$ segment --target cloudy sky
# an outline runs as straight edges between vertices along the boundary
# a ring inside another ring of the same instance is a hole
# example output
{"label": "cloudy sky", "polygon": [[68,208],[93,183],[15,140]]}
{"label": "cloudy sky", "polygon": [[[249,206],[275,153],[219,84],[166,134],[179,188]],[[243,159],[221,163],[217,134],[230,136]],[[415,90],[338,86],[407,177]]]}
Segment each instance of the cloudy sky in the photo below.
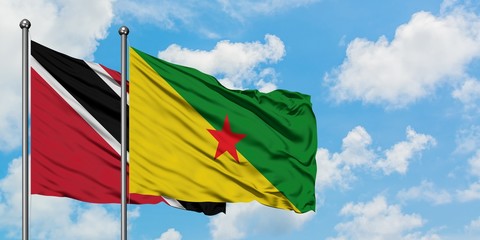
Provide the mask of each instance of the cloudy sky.
{"label": "cloudy sky", "polygon": [[[129,44],[141,50],[170,61],[194,67],[215,76],[227,87],[238,89],[259,89],[266,92],[279,88],[311,94],[318,127],[317,176],[316,182],[317,210],[301,215],[252,203],[228,204],[227,214],[210,217],[169,207],[164,204],[145,206],[129,206],[129,239],[182,240],[212,239],[217,240],[265,239],[479,239],[480,230],[480,3],[467,0],[380,1],[330,0],[213,0],[209,1],[189,0],[182,1],[164,0],[0,0],[0,73],[0,239],[20,239],[21,225],[21,31],[18,25],[21,19],[27,18],[32,22],[31,37],[40,43],[75,57],[101,63],[113,69],[119,69],[120,61],[118,28],[123,25],[130,27]],[[85,204],[72,199],[32,196],[31,233],[34,239],[119,239],[119,206]]]}

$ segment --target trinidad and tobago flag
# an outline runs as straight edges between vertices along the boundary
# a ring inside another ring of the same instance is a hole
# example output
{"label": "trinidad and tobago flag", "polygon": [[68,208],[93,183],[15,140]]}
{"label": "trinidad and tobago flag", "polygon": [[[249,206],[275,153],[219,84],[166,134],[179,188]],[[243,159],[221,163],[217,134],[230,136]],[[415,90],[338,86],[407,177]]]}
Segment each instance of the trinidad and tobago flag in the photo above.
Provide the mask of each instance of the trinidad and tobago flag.
{"label": "trinidad and tobago flag", "polygon": [[[48,48],[32,41],[31,48],[31,193],[50,196],[67,197],[91,203],[120,203],[121,185],[120,136],[121,132],[120,123],[120,94],[121,90],[119,73],[99,64],[76,59]],[[127,194],[128,203],[139,204],[152,204],[163,202],[175,207],[200,212],[210,216],[225,211],[225,203],[213,203],[205,202],[199,203],[179,201],[171,198],[136,194]]]}

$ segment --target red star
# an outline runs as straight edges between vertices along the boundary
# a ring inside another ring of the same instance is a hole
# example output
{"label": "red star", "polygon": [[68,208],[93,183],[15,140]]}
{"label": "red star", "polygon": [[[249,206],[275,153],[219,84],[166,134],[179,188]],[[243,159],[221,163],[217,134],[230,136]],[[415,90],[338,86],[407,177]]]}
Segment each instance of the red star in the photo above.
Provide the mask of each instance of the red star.
{"label": "red star", "polygon": [[213,135],[213,136],[218,142],[217,150],[216,151],[215,158],[213,159],[216,159],[225,152],[227,151],[237,162],[239,162],[237,152],[235,145],[242,139],[247,135],[245,134],[240,134],[234,133],[231,131],[231,127],[229,122],[228,115],[227,115],[224,122],[223,127],[221,131],[217,130],[206,129]]}

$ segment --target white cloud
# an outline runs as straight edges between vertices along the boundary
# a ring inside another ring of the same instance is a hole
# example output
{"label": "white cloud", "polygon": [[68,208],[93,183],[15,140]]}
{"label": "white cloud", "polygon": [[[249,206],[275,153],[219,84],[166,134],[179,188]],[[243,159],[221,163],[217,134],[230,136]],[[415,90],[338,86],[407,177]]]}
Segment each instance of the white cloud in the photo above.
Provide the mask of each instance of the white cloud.
{"label": "white cloud", "polygon": [[337,185],[343,188],[347,188],[350,182],[356,179],[353,170],[357,168],[364,168],[372,170],[382,170],[384,174],[388,175],[395,171],[403,175],[408,171],[409,162],[416,156],[429,147],[435,145],[435,140],[432,136],[423,134],[418,134],[409,126],[406,130],[407,140],[399,142],[383,152],[384,157],[371,147],[372,139],[366,130],[362,126],[357,126],[349,132],[342,142],[342,152],[331,154],[327,149],[321,148],[317,150],[316,161],[317,159],[317,178],[316,185],[317,191],[321,191],[326,188]]}
{"label": "white cloud", "polygon": [[281,39],[274,35],[266,35],[264,44],[259,42],[233,43],[227,40],[218,42],[212,51],[196,50],[192,50],[173,44],[163,51],[159,52],[158,57],[172,62],[196,68],[208,74],[217,76],[222,84],[227,87],[237,89],[242,89],[249,85],[253,84],[267,91],[276,89],[276,75],[273,68],[263,68],[259,65],[275,63],[281,60],[285,53],[285,47]]}
{"label": "white cloud", "polygon": [[267,233],[271,235],[279,235],[300,229],[303,225],[314,217],[315,213],[311,211],[303,214],[298,214],[291,211],[280,210],[264,206],[256,202],[252,202],[250,203],[244,203],[228,204],[227,208],[228,214],[217,215],[211,218],[209,225],[212,239],[233,240],[244,239],[251,235],[259,235]]}
{"label": "white cloud", "polygon": [[[48,197],[36,195],[32,195],[31,202],[30,229],[32,238],[37,239],[103,239],[118,239],[119,235],[119,220],[117,216],[111,213],[105,208],[98,205],[90,204],[81,204],[68,198]],[[21,158],[13,160],[10,164],[6,177],[0,180],[0,222],[0,228],[4,229],[9,232],[11,236],[19,237],[21,226],[21,196]]]}
{"label": "white cloud", "polygon": [[365,203],[348,203],[340,210],[340,215],[353,218],[349,221],[343,222],[336,225],[335,229],[338,233],[337,237],[329,239],[366,239],[371,240],[380,239],[421,239],[421,234],[411,231],[422,226],[425,224],[425,220],[417,214],[403,214],[399,205],[389,205],[383,196],[377,196],[372,201]]}
{"label": "white cloud", "polygon": [[273,91],[277,89],[277,87],[275,83],[277,81],[273,82],[266,82],[262,79],[260,79],[256,84],[255,82],[256,89],[257,89],[261,92],[267,93]]}
{"label": "white cloud", "polygon": [[415,200],[422,200],[426,201],[431,202],[435,205],[439,205],[449,203],[453,200],[451,196],[446,190],[436,190],[433,183],[428,181],[424,181],[418,186],[412,187],[408,189],[403,189],[397,193],[397,198],[402,201]]}
{"label": "white cloud", "polygon": [[81,58],[91,58],[98,44],[98,40],[105,38],[113,17],[112,4],[113,0],[88,0],[84,1],[68,0],[64,1],[48,0],[31,1],[25,0],[1,0],[0,5],[0,28],[4,37],[0,46],[0,56],[9,56],[1,58],[0,63],[2,67],[2,78],[0,78],[0,102],[5,103],[0,105],[0,150],[8,151],[18,147],[21,141],[21,64],[21,30],[18,23],[24,18],[28,18],[32,24],[30,31],[32,39],[70,55]]}
{"label": "white cloud", "polygon": [[450,231],[450,233],[448,233],[442,234],[442,238],[440,239],[451,240],[455,240],[459,239],[464,240],[478,240],[480,235],[480,216],[479,218],[471,220],[468,224],[463,227],[463,229],[458,229],[455,231]]}
{"label": "white cloud", "polygon": [[417,233],[406,234],[408,235],[404,236],[402,240],[439,240],[444,239],[444,238],[435,233],[429,233],[423,234],[419,232],[415,232]]}
{"label": "white cloud", "polygon": [[22,200],[21,169],[21,158],[17,158],[12,161],[9,166],[7,176],[0,180],[0,216],[3,216],[0,219],[0,226],[5,227],[21,227],[21,218]]}
{"label": "white cloud", "polygon": [[[38,222],[34,222],[32,231],[34,236],[42,236],[38,238],[49,239],[79,239],[92,240],[96,239],[100,240],[107,239],[119,239],[119,226],[120,224],[117,217],[108,212],[105,208],[98,205],[92,205],[85,207],[76,206],[67,210],[67,212],[62,212],[52,211],[58,204],[59,201],[53,201],[50,199],[46,199],[47,197],[40,197],[46,200],[42,203],[53,207],[44,215],[40,215]],[[49,223],[53,218],[57,218],[61,214],[63,218],[68,220],[64,222]],[[35,212],[35,208],[37,207],[34,203],[32,206],[33,211],[32,216]],[[72,200],[66,199],[61,202],[67,202]]]}
{"label": "white cloud", "polygon": [[468,170],[472,175],[477,177],[479,181],[471,183],[469,187],[466,189],[461,190],[457,190],[457,197],[459,201],[464,202],[480,200],[480,150],[477,150],[473,156],[468,160]]}
{"label": "white cloud", "polygon": [[473,125],[468,128],[462,129],[457,132],[455,141],[457,146],[456,147],[455,152],[458,153],[468,154],[469,153],[474,152],[478,149],[480,149],[480,126],[476,125]]}
{"label": "white cloud", "polygon": [[247,17],[258,15],[272,14],[277,12],[299,7],[307,5],[318,1],[320,0],[255,0],[238,1],[226,0],[217,0],[221,5],[224,11],[234,18],[243,21]]}
{"label": "white cloud", "polygon": [[316,160],[317,160],[317,172],[316,187],[318,192],[329,186],[337,185],[343,188],[347,188],[349,183],[355,179],[355,177],[352,172],[353,168],[365,166],[371,166],[376,156],[374,152],[369,147],[372,141],[370,136],[364,128],[360,126],[357,126],[348,133],[346,137],[342,141],[342,152],[330,154],[328,150],[322,148],[317,150]]}
{"label": "white cloud", "polygon": [[464,104],[466,110],[476,110],[480,101],[480,81],[479,81],[475,79],[469,78],[462,84],[460,88],[456,89],[452,92],[452,96],[460,101]]}
{"label": "white cloud", "polygon": [[328,187],[337,186],[344,188],[348,188],[349,183],[353,181],[355,178],[349,166],[344,164],[341,158],[337,157],[339,153],[334,153],[334,156],[331,156],[328,150],[323,148],[317,149],[316,158],[317,166],[316,187],[316,191],[320,192]]}
{"label": "white cloud", "polygon": [[480,234],[480,217],[476,219],[471,221],[467,226],[465,226],[466,233],[467,232],[476,232]]}
{"label": "white cloud", "polygon": [[402,25],[397,28],[393,40],[388,41],[386,36],[382,36],[375,42],[360,38],[356,38],[348,45],[346,58],[341,66],[325,76],[325,80],[331,84],[331,96],[337,101],[360,100],[366,103],[381,104],[390,108],[403,107],[434,93],[437,87],[445,83],[463,80],[466,75],[466,68],[473,59],[480,57],[480,17],[473,13],[467,12],[459,8],[444,13],[440,16],[435,16],[427,12],[419,12],[414,14],[408,23]]}
{"label": "white cloud", "polygon": [[127,212],[127,216],[128,218],[133,220],[134,219],[136,219],[140,217],[140,208],[139,206],[135,206],[134,208],[128,211]]}
{"label": "white cloud", "polygon": [[421,134],[416,133],[411,127],[407,127],[407,141],[403,141],[394,145],[393,147],[387,150],[385,154],[387,158],[379,160],[376,164],[376,167],[382,169],[387,175],[395,171],[402,174],[405,174],[408,168],[409,161],[411,160],[414,155],[418,154],[422,151],[431,146],[436,146],[436,141],[432,136]]}
{"label": "white cloud", "polygon": [[127,231],[129,231],[133,228],[134,224],[134,220],[139,218],[140,216],[140,208],[139,206],[135,206],[132,210],[131,206],[130,209],[127,209]]}
{"label": "white cloud", "polygon": [[374,161],[375,157],[375,153],[370,149],[368,149],[372,142],[371,136],[367,132],[363,127],[357,126],[347,134],[347,135],[342,141],[342,150],[343,150],[340,154],[340,158],[348,165],[353,167],[357,166],[366,165],[370,165]]}
{"label": "white cloud", "polygon": [[[132,17],[142,23],[151,23],[166,29],[177,30],[184,27],[198,33],[207,38],[214,39],[221,38],[221,34],[213,29],[223,26],[230,26],[230,29],[240,29],[244,27],[243,23],[245,23],[249,18],[264,15],[271,15],[291,9],[308,5],[320,0],[261,0],[235,1],[225,0],[209,1],[187,0],[180,1],[170,0],[117,0],[115,6],[115,11],[120,17],[121,21],[127,21]],[[224,35],[226,30],[223,30]]]}
{"label": "white cloud", "polygon": [[173,228],[171,228],[166,231],[167,232],[162,233],[160,237],[154,240],[181,240],[182,238],[182,237],[181,233],[177,231]]}
{"label": "white cloud", "polygon": [[441,2],[440,10],[443,14],[444,13],[450,10],[455,8],[456,5],[457,7],[458,0],[443,0],[442,4]]}
{"label": "white cloud", "polygon": [[473,156],[468,160],[470,168],[471,173],[476,176],[480,178],[480,150],[477,150],[476,154]]}
{"label": "white cloud", "polygon": [[207,3],[202,1],[192,0],[182,1],[182,5],[178,1],[166,0],[118,0],[117,7],[117,11],[122,14],[127,14],[132,16],[141,21],[153,22],[159,24],[163,27],[172,28],[178,23],[191,23],[200,18],[198,9],[202,9],[208,12],[215,11],[219,9],[236,20],[243,21],[248,17],[260,15],[270,15],[282,11],[307,5],[319,1],[319,0],[254,0],[241,1],[219,0]]}
{"label": "white cloud", "polygon": [[476,182],[471,184],[468,189],[462,190],[458,190],[457,193],[457,197],[461,202],[465,202],[477,200],[480,200],[480,182]]}
{"label": "white cloud", "polygon": [[1,50],[17,54],[8,56],[20,56],[21,47],[20,42],[21,32],[18,25],[21,19],[27,18],[31,21],[32,25],[30,29],[32,39],[40,42],[57,50],[70,55],[81,58],[91,58],[98,44],[98,40],[104,39],[106,35],[113,18],[112,4],[115,0],[87,0],[83,1],[69,0],[62,1],[48,0],[33,1],[23,0],[7,0],[0,2],[0,25],[4,31],[7,30],[12,39],[8,49]]}
{"label": "white cloud", "polygon": [[125,0],[118,0],[115,5],[115,9],[118,14],[122,16],[132,16],[140,22],[152,22],[162,27],[169,29],[175,28],[177,22],[186,23],[191,22],[196,16],[194,5],[194,1],[182,1],[182,2],[166,0]]}

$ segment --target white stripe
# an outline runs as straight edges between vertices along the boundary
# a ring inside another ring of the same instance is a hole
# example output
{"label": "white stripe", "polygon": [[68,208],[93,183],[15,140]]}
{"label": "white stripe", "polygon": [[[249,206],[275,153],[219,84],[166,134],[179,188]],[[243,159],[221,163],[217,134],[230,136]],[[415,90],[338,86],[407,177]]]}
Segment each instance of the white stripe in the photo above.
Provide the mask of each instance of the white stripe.
{"label": "white stripe", "polygon": [[105,69],[98,64],[97,63],[89,62],[85,61],[86,64],[95,71],[95,72],[111,89],[119,96],[120,96],[121,88],[119,84],[111,77]]}
{"label": "white stripe", "polygon": [[34,57],[32,57],[31,66],[52,88],[56,92],[86,121],[119,155],[120,153],[120,144],[100,123],[79,103],[60,83],[56,81],[54,77],[44,68],[38,62]]}
{"label": "white stripe", "polygon": [[[93,69],[96,74],[111,88],[118,96],[121,96],[121,87],[105,69],[97,63],[84,61],[89,67]],[[127,93],[127,105],[129,105],[129,93]],[[127,151],[127,163],[129,163],[129,151]]]}
{"label": "white stripe", "polygon": [[179,203],[176,199],[169,198],[164,196],[161,197],[171,206],[181,209],[185,209],[185,207]]}
{"label": "white stripe", "polygon": [[[97,63],[85,61],[89,67],[93,69],[98,76],[112,89],[118,96],[121,96],[121,87],[104,68]],[[127,92],[127,106],[129,103],[129,95]]]}

